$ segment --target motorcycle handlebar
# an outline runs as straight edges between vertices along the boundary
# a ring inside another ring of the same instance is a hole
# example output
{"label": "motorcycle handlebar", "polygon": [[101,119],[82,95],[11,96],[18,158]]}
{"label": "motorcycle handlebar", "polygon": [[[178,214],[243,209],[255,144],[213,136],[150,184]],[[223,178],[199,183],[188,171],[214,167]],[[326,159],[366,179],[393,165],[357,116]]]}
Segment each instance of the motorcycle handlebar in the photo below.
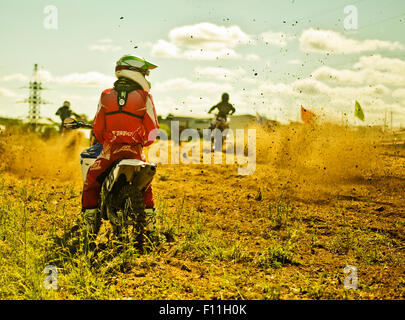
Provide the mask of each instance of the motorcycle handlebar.
{"label": "motorcycle handlebar", "polygon": [[76,120],[71,118],[66,118],[63,123],[63,127],[69,129],[86,128],[92,129],[92,125],[86,123],[80,120]]}
{"label": "motorcycle handlebar", "polygon": [[92,129],[93,127],[93,126],[88,124],[84,124],[80,127]]}

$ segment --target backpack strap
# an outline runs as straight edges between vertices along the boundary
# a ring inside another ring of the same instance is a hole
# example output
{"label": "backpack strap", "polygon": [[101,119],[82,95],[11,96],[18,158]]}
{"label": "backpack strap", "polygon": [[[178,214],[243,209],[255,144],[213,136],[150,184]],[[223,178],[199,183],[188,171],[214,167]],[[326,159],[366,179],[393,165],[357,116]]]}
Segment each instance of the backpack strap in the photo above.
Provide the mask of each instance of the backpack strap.
{"label": "backpack strap", "polygon": [[106,116],[111,115],[119,114],[120,113],[135,117],[140,119],[144,119],[144,117],[130,112],[125,110],[122,110],[124,106],[125,106],[128,98],[128,94],[131,92],[135,90],[143,90],[141,86],[137,83],[126,78],[119,78],[114,84],[114,88],[117,92],[117,103],[119,107],[119,109],[111,112],[105,113]]}

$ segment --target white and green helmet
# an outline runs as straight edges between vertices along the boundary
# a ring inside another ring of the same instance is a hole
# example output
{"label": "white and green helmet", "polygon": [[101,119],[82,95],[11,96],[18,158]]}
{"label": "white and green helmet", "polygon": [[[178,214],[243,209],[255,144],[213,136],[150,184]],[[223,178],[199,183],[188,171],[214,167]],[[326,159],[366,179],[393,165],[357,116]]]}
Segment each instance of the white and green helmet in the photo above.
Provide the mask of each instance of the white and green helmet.
{"label": "white and green helmet", "polygon": [[145,76],[149,75],[149,70],[156,68],[157,66],[145,60],[132,55],[125,55],[119,59],[116,64],[115,73],[118,78],[124,77],[132,80],[140,84],[145,91],[149,91],[151,86],[149,82],[145,78]]}

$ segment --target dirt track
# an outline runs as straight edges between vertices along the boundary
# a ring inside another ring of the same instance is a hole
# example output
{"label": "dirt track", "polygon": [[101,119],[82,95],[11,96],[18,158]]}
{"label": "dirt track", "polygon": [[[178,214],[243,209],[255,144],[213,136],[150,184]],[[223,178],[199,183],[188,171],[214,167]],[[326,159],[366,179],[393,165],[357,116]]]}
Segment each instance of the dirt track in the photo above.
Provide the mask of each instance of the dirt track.
{"label": "dirt track", "polygon": [[[256,172],[251,176],[237,176],[235,166],[161,166],[154,186],[160,200],[166,202],[174,215],[184,199],[185,213],[182,219],[191,220],[193,216],[200,214],[205,228],[211,231],[207,241],[225,241],[229,249],[237,243],[242,249],[241,256],[234,259],[237,263],[227,263],[215,261],[209,267],[204,263],[204,259],[186,251],[182,252],[180,261],[187,261],[197,282],[212,294],[207,297],[259,298],[280,292],[280,297],[293,299],[322,297],[332,299],[343,296],[344,266],[353,265],[358,268],[361,289],[353,295],[359,298],[404,298],[404,225],[405,203],[403,193],[405,186],[404,150],[373,149],[373,155],[361,154],[341,159],[347,163],[336,164],[331,151],[326,149],[323,163],[328,163],[334,171],[328,173],[326,166],[299,167],[298,160],[303,154],[292,153],[292,158],[281,162],[279,157],[272,163],[263,163],[259,157]],[[295,257],[297,263],[288,263],[281,268],[258,268],[264,253],[274,246],[280,246]],[[227,295],[217,289],[219,281],[203,280],[198,275],[211,272],[215,269],[220,279],[228,274],[237,290]],[[167,181],[176,181],[168,189]],[[165,181],[160,181],[158,176],[163,177]]]}
{"label": "dirt track", "polygon": [[[258,131],[256,172],[249,176],[237,175],[237,165],[160,165],[153,185],[158,209],[158,228],[174,236],[175,241],[165,243],[150,254],[137,257],[125,272],[117,274],[111,279],[121,297],[140,299],[331,299],[351,298],[364,299],[403,299],[405,295],[405,246],[405,202],[403,192],[405,188],[405,149],[380,147],[374,137],[330,127],[311,128],[290,126],[264,132]],[[25,160],[31,158],[31,166],[25,169],[20,161],[13,163],[2,153],[3,177],[9,186],[8,195],[19,197],[12,189],[21,186],[38,191],[32,202],[32,211],[37,217],[42,229],[47,225],[42,220],[63,219],[44,215],[40,205],[41,199],[65,205],[68,219],[73,222],[79,212],[81,183],[77,157],[85,142],[79,137],[73,136],[51,146],[35,140],[29,142],[38,144],[34,150],[25,153]],[[347,265],[354,265],[358,270],[359,290],[343,290],[344,275],[343,269]],[[27,145],[13,146],[14,153],[18,148],[28,150]],[[69,196],[66,191],[67,184],[72,189]]]}

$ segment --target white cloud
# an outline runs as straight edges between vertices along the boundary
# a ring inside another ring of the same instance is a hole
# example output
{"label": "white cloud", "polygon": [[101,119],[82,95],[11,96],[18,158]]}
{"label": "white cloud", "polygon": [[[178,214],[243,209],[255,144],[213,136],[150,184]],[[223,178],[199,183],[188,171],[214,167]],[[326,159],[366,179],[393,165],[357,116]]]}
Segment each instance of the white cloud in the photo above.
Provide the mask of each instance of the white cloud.
{"label": "white cloud", "polygon": [[105,38],[107,39],[103,39],[99,40],[96,44],[89,45],[89,47],[88,48],[93,51],[110,52],[114,52],[122,50],[122,48],[121,46],[113,45],[111,39]]}
{"label": "white cloud", "polygon": [[208,102],[201,100],[201,92],[205,92],[203,97],[211,97],[210,92],[229,91],[233,101],[237,101],[237,112],[258,112],[282,121],[287,119],[296,120],[299,113],[299,106],[302,104],[322,117],[330,120],[341,121],[342,112],[346,114],[350,123],[355,124],[354,111],[354,101],[359,100],[366,115],[366,124],[381,124],[385,111],[394,111],[394,126],[405,120],[405,89],[397,87],[405,83],[403,68],[405,64],[403,60],[378,56],[362,56],[351,68],[339,69],[328,66],[321,67],[313,71],[310,77],[293,81],[289,83],[264,81],[255,78],[254,88],[245,91],[237,90],[232,86],[221,87],[220,79],[225,79],[245,81],[250,79],[242,68],[232,70],[224,67],[205,67],[199,66],[194,69],[196,76],[202,79],[213,79],[212,82],[203,81],[195,82],[182,78],[175,78],[159,84],[159,92],[164,95],[167,91],[176,89],[195,92],[189,95],[195,99],[184,98],[180,104],[190,109],[201,110]]}
{"label": "white cloud", "polygon": [[250,43],[255,43],[251,36],[242,31],[238,26],[225,27],[209,23],[199,23],[199,24],[183,26],[172,29],[169,33],[169,41],[161,39],[156,43],[151,45],[151,53],[155,56],[169,58],[175,58],[193,60],[203,60],[232,59],[258,60],[260,58],[255,54],[242,55],[236,52],[235,48],[240,45]]}
{"label": "white cloud", "polygon": [[351,99],[362,98],[366,98],[373,99],[387,97],[391,94],[391,90],[383,85],[379,84],[374,86],[367,85],[360,87],[353,87],[351,86],[330,88],[329,93],[336,96],[348,97]]}
{"label": "white cloud", "polygon": [[[183,95],[179,97],[174,98],[174,97],[163,94],[161,98],[154,100],[158,101],[158,105],[156,105],[158,113],[166,117],[170,113],[178,115],[182,115],[202,117],[208,117],[207,112],[210,107],[219,101],[220,97],[216,96],[213,92],[209,92],[201,96],[197,94],[189,95]],[[154,96],[156,97],[160,94],[156,94]],[[232,98],[232,104],[234,101]]]}
{"label": "white cloud", "polygon": [[267,44],[274,45],[280,47],[285,47],[289,41],[293,40],[295,37],[282,32],[278,32],[268,31],[266,32],[265,32],[260,35],[262,40]]}
{"label": "white cloud", "polygon": [[197,81],[195,82],[185,78],[173,78],[160,83],[156,83],[154,87],[154,91],[161,91],[184,90],[194,90],[202,92],[213,91],[228,91],[232,89],[232,86],[226,83],[221,84],[213,82],[207,82]]}
{"label": "white cloud", "polygon": [[112,39],[108,38],[105,38],[98,41],[100,43],[112,43]]}
{"label": "white cloud", "polygon": [[305,79],[302,79],[294,81],[291,85],[292,90],[296,93],[298,93],[308,95],[317,95],[330,94],[331,89],[330,88],[330,87],[323,83],[314,79],[310,79],[309,78]]}
{"label": "white cloud", "polygon": [[371,85],[355,86],[339,86],[331,87],[321,81],[310,78],[297,80],[287,85],[276,84],[272,86],[276,86],[284,90],[279,90],[279,94],[292,95],[301,98],[308,97],[312,97],[316,99],[327,99],[327,100],[340,98],[341,99],[349,99],[350,101],[361,98],[368,98],[373,99],[387,97],[391,96],[391,90],[387,87],[381,84],[370,86]]}
{"label": "white cloud", "polygon": [[179,49],[175,44],[168,42],[164,40],[158,40],[157,44],[152,45],[152,55],[160,57],[171,57],[176,58],[174,57],[179,57]]}
{"label": "white cloud", "polygon": [[354,65],[354,68],[361,69],[370,69],[383,71],[387,71],[398,74],[405,74],[405,61],[397,58],[391,58],[383,57],[380,55],[372,55],[370,56],[364,56],[360,57],[359,62]]}
{"label": "white cloud", "polygon": [[217,49],[232,48],[242,44],[252,43],[253,41],[249,35],[244,32],[237,26],[226,27],[204,22],[197,24],[184,26],[172,29],[169,33],[169,38],[173,44],[195,49],[208,49],[212,50]]}
{"label": "white cloud", "polygon": [[15,97],[17,96],[15,92],[6,88],[4,88],[0,87],[0,96],[5,97]]}
{"label": "white cloud", "polygon": [[197,76],[199,76],[211,78],[218,80],[230,80],[243,76],[246,72],[244,69],[240,68],[233,70],[221,67],[196,67],[194,70]]}
{"label": "white cloud", "polygon": [[[349,117],[349,122],[354,123],[354,118],[349,116],[353,113],[354,107],[354,101],[359,100],[366,114],[366,119],[367,123],[380,123],[381,119],[384,115],[385,110],[393,110],[396,122],[405,120],[405,90],[400,88],[393,92],[391,88],[381,84],[371,85],[366,83],[361,86],[354,86],[341,83],[337,86],[330,86],[319,80],[311,78],[307,78],[287,83],[263,83],[256,89],[250,90],[247,94],[246,102],[251,104],[256,102],[256,105],[262,104],[263,106],[260,112],[267,112],[268,115],[273,116],[277,110],[274,109],[280,107],[284,117],[294,120],[298,113],[300,104],[305,106],[317,114],[332,120],[340,121],[341,117],[341,112],[345,112]],[[275,105],[275,97],[280,100]],[[393,100],[392,97],[397,97],[399,100]]]}
{"label": "white cloud", "polygon": [[366,124],[381,124],[385,112],[394,111],[394,126],[405,121],[405,89],[397,87],[403,85],[404,81],[400,81],[405,64],[403,60],[383,57],[377,55],[369,57],[363,56],[351,68],[343,69],[337,69],[330,66],[324,66],[313,71],[310,77],[293,81],[289,83],[264,81],[256,78],[250,90],[237,90],[232,86],[221,86],[220,79],[227,79],[244,81],[250,79],[242,68],[233,70],[225,67],[204,67],[200,66],[195,68],[196,76],[202,79],[213,79],[213,82],[203,81],[194,82],[184,78],[177,78],[158,84],[158,94],[165,95],[167,91],[176,89],[192,92],[188,95],[195,98],[184,98],[176,104],[185,107],[175,110],[184,112],[190,109],[195,113],[202,111],[204,106],[210,103],[200,98],[215,97],[210,93],[225,91],[229,92],[238,111],[251,113],[256,111],[283,122],[289,119],[296,121],[299,114],[299,106],[304,105],[321,117],[340,122],[344,112],[350,124],[355,124],[354,111],[354,101],[359,100],[366,115]]}
{"label": "white cloud", "polygon": [[181,55],[185,58],[192,60],[215,60],[225,58],[230,58],[234,59],[242,57],[241,56],[241,55],[235,52],[235,50],[228,48],[221,48],[223,49],[215,50],[198,49],[192,50],[187,50]]}
{"label": "white cloud", "polygon": [[338,70],[328,66],[322,66],[315,70],[312,74],[315,79],[323,81],[338,82],[349,84],[360,84],[364,82],[364,72],[359,72],[351,70],[343,69],[345,70]]}
{"label": "white cloud", "polygon": [[231,48],[223,48],[214,50],[212,49],[189,49],[183,50],[179,47],[172,43],[164,40],[158,40],[158,42],[152,45],[151,54],[158,57],[171,58],[175,58],[193,60],[214,60],[226,58],[239,58],[242,57]]}
{"label": "white cloud", "polygon": [[108,76],[98,72],[94,72],[80,73],[74,73],[59,77],[53,77],[53,81],[57,83],[73,85],[94,86],[100,86],[107,85],[111,86],[116,79],[114,77]]}
{"label": "white cloud", "polygon": [[293,90],[291,86],[289,84],[281,83],[265,83],[261,85],[260,85],[258,90],[262,93],[267,94],[281,94],[288,95],[293,94]]}
{"label": "white cloud", "polygon": [[[116,80],[115,77],[110,76],[97,72],[93,71],[82,73],[73,73],[62,76],[55,76],[50,72],[46,70],[39,70],[38,73],[39,79],[44,83],[53,83],[66,85],[79,86],[87,86],[91,87],[96,86],[111,86],[114,81]],[[6,76],[2,78],[11,79],[17,79],[27,81],[30,79],[23,75],[18,74],[19,76],[13,75]]]}
{"label": "white cloud", "polygon": [[337,32],[329,30],[317,30],[310,28],[311,29],[304,30],[301,35],[299,40],[301,49],[306,52],[337,53],[335,54],[352,53],[358,53],[366,51],[385,50],[403,50],[404,46],[397,41],[393,42],[380,40],[358,40],[350,39]]}
{"label": "white cloud", "polygon": [[20,73],[16,73],[18,74],[13,74],[1,77],[1,81],[7,81],[5,82],[12,81],[16,81],[27,82],[29,79],[30,78],[25,75]]}
{"label": "white cloud", "polygon": [[323,66],[315,70],[312,75],[315,79],[328,82],[332,82],[347,85],[357,85],[364,84],[375,85],[382,84],[392,86],[402,86],[405,81],[405,62],[404,60],[381,57],[379,54],[375,56],[361,56],[358,62],[353,65],[355,70],[347,69],[337,69],[327,66]]}
{"label": "white cloud", "polygon": [[241,58],[241,55],[237,53],[233,49],[229,48],[225,48],[217,50],[201,49],[191,49],[182,51],[181,49],[172,43],[168,42],[164,40],[159,40],[156,44],[152,45],[152,55],[159,57],[170,58],[186,59],[191,60],[216,60],[221,59],[228,58],[232,59]]}

